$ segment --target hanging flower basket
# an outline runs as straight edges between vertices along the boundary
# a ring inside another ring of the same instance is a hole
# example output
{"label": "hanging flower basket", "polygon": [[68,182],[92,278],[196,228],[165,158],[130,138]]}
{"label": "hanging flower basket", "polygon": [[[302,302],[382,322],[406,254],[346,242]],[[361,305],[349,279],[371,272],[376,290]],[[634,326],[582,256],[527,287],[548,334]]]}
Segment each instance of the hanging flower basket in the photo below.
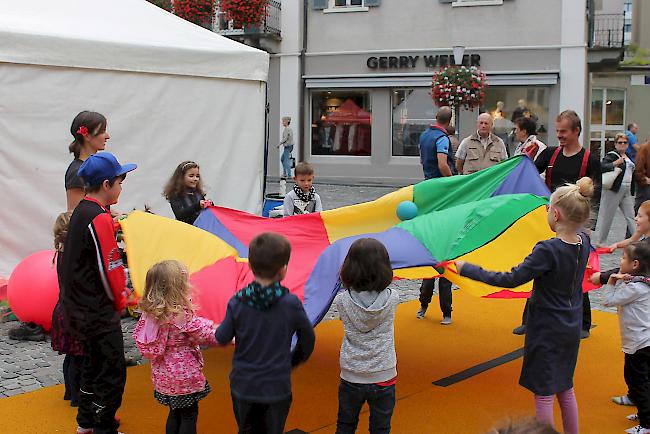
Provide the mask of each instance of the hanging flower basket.
{"label": "hanging flower basket", "polygon": [[454,108],[461,107],[471,110],[483,104],[485,97],[485,91],[487,86],[485,73],[474,66],[450,66],[441,69],[435,73],[432,79],[432,97],[436,106],[450,106]]}
{"label": "hanging flower basket", "polygon": [[173,0],[173,13],[178,16],[199,26],[210,29],[212,25],[212,20],[214,13],[214,0]]}
{"label": "hanging flower basket", "polygon": [[267,14],[267,8],[269,0],[220,0],[220,9],[225,15],[226,19],[233,20],[234,27],[239,28],[246,26],[258,26],[262,24]]}

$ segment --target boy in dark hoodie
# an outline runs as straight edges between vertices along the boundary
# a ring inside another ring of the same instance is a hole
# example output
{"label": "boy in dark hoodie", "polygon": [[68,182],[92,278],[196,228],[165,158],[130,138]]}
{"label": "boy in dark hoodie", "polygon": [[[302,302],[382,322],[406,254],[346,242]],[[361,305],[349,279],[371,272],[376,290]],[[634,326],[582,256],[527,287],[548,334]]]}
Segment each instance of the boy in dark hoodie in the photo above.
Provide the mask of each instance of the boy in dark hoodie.
{"label": "boy in dark hoodie", "polygon": [[355,434],[362,405],[367,401],[370,409],[370,433],[375,434],[390,433],[392,415],[395,403],[395,387],[397,376],[394,340],[394,320],[396,308],[399,303],[399,294],[388,287],[392,281],[393,273],[387,250],[381,242],[370,238],[362,238],[355,241],[351,246],[341,269],[340,278],[346,290],[339,292],[332,303],[338,310],[345,332],[340,352],[341,379],[339,389],[339,403],[336,434]]}
{"label": "boy in dark hoodie", "polygon": [[[282,434],[291,403],[291,368],[308,359],[314,348],[315,337],[312,326],[299,299],[280,284],[286,275],[291,249],[289,242],[285,237],[274,233],[263,233],[252,240],[249,247],[249,265],[255,277],[254,281],[236,293],[228,303],[225,318],[216,332],[216,340],[223,345],[228,344],[235,338],[236,346],[233,358],[230,380],[233,407],[240,433],[257,433]],[[291,343],[294,333],[298,336],[295,350],[291,352]]]}

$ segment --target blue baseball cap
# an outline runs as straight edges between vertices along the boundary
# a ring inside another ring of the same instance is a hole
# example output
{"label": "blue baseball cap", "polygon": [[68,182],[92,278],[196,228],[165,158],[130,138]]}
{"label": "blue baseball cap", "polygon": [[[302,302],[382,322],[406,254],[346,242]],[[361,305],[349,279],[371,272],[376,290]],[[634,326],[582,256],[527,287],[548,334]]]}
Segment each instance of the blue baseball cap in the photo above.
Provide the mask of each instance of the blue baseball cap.
{"label": "blue baseball cap", "polygon": [[114,178],[125,174],[137,168],[137,165],[132,163],[121,165],[113,154],[105,151],[101,151],[91,156],[83,162],[76,174],[81,177],[88,186],[95,186],[100,184],[105,180],[110,180]]}

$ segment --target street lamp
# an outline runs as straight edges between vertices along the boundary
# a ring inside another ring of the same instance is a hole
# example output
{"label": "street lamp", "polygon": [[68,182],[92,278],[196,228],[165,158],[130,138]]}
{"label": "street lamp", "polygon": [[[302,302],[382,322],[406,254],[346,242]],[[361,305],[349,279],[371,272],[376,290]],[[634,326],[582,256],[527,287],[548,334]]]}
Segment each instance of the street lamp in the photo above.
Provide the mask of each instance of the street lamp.
{"label": "street lamp", "polygon": [[458,46],[458,45],[452,47],[454,60],[455,65],[459,66],[462,65],[465,48],[464,46]]}

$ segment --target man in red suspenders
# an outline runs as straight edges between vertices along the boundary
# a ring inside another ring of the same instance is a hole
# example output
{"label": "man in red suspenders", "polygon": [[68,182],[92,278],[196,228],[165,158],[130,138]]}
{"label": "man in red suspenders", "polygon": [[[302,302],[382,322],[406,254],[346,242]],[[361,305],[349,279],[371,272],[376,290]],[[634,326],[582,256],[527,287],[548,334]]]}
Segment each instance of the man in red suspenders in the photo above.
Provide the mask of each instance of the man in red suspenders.
{"label": "man in red suspenders", "polygon": [[[572,110],[565,110],[557,117],[555,125],[559,146],[546,148],[539,156],[535,162],[536,167],[540,173],[545,173],[545,181],[551,193],[557,188],[567,183],[574,183],[585,175],[592,179],[595,187],[592,199],[593,215],[593,225],[591,229],[595,228],[595,220],[598,214],[602,181],[600,161],[597,156],[592,155],[588,149],[582,147],[579,141],[581,130],[581,121],[578,115]],[[589,336],[591,325],[591,313],[589,295],[585,292],[583,300],[583,320],[581,338],[585,338]],[[513,330],[513,334],[525,334],[526,328],[526,319],[528,307],[528,301],[522,319],[522,325],[517,327]]]}

